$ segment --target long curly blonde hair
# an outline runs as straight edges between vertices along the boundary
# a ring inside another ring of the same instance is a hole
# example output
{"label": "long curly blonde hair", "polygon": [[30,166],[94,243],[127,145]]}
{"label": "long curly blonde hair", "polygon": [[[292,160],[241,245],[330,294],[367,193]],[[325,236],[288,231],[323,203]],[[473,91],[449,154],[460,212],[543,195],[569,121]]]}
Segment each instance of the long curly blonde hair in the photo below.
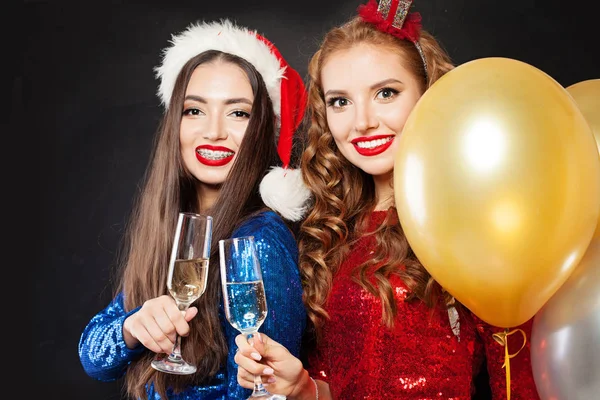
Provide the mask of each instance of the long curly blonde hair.
{"label": "long curly blonde hair", "polygon": [[[420,299],[431,307],[437,302],[442,291],[413,253],[401,227],[394,206],[389,210],[383,224],[373,233],[366,233],[367,216],[375,209],[376,202],[373,178],[350,163],[338,150],[327,124],[326,107],[321,80],[321,72],[324,65],[334,53],[345,50],[361,43],[384,48],[400,55],[404,61],[404,66],[419,79],[422,93],[444,74],[454,68],[450,58],[442,47],[431,34],[423,31],[419,41],[427,63],[427,72],[420,54],[413,43],[382,32],[357,17],[344,24],[329,31],[309,64],[308,109],[311,120],[301,161],[304,182],[312,189],[313,201],[310,211],[302,224],[299,239],[300,265],[304,286],[304,300],[308,314],[319,336],[322,323],[329,317],[324,307],[331,289],[333,276],[348,253],[353,242],[365,234],[374,234],[377,246],[371,259],[359,267],[356,281],[371,293],[381,299],[383,311],[383,323],[392,327],[397,311],[393,290],[388,278],[392,275],[400,276],[410,290],[409,300]],[[375,286],[366,277],[366,271],[374,268]],[[451,302],[449,295],[444,293],[447,303]]]}

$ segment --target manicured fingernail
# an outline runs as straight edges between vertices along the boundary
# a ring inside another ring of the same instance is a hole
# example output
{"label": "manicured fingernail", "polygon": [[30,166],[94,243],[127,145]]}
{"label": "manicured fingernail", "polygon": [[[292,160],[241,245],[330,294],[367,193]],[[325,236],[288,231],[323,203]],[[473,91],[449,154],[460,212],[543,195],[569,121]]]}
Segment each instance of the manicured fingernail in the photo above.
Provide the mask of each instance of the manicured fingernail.
{"label": "manicured fingernail", "polygon": [[252,358],[258,361],[259,361],[263,358],[262,357],[259,353],[255,352],[252,352],[251,355]]}
{"label": "manicured fingernail", "polygon": [[260,333],[258,333],[255,335],[260,343],[263,343],[262,337],[261,337]]}
{"label": "manicured fingernail", "polygon": [[267,382],[270,383],[274,383],[276,380],[277,379],[273,376],[272,376],[268,378]]}
{"label": "manicured fingernail", "polygon": [[274,373],[274,370],[272,368],[268,367],[264,369],[263,372],[264,375],[270,375]]}

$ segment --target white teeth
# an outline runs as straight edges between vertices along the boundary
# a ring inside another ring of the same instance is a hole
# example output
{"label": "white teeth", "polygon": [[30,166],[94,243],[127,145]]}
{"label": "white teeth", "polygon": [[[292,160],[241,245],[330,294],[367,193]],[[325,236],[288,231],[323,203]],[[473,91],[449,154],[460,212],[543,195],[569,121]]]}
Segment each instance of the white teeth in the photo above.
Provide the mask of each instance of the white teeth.
{"label": "white teeth", "polygon": [[393,139],[393,135],[384,139],[379,139],[368,141],[361,141],[356,144],[359,148],[366,148],[371,149],[382,145],[386,143],[387,143]]}
{"label": "white teeth", "polygon": [[204,149],[200,149],[196,152],[202,157],[211,160],[220,160],[231,156],[235,153],[233,152],[218,151],[212,150]]}

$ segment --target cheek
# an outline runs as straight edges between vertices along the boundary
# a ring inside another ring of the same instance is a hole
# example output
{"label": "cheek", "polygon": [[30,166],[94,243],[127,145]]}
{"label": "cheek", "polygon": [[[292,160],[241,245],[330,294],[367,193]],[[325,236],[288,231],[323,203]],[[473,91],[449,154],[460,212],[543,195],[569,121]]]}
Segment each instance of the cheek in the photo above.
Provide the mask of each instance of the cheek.
{"label": "cheek", "polygon": [[194,143],[194,141],[192,137],[183,135],[180,134],[179,142],[181,147],[182,151],[186,149],[186,148],[193,147]]}
{"label": "cheek", "polygon": [[401,133],[411,112],[417,103],[418,97],[410,96],[406,96],[401,103],[394,107],[386,108],[385,113],[380,115],[384,121],[385,120],[386,125],[391,129],[398,135]]}
{"label": "cheek", "polygon": [[412,107],[407,107],[395,108],[391,107],[385,111],[385,113],[381,114],[381,118],[385,121],[386,125],[391,129],[397,134],[400,134],[406,122]]}
{"label": "cheek", "polygon": [[351,127],[349,112],[337,113],[328,110],[327,115],[327,123],[330,131],[333,137],[336,142],[341,141],[348,137]]}
{"label": "cheek", "polygon": [[183,123],[180,125],[179,140],[179,147],[180,153],[185,165],[189,171],[196,163],[195,149],[197,145],[196,140],[197,135],[194,132],[193,125],[189,123]]}
{"label": "cheek", "polygon": [[[389,154],[395,155],[397,152],[399,146],[400,140],[400,132],[394,139],[392,143],[392,144],[388,150]],[[395,156],[394,157],[395,159]]]}
{"label": "cheek", "polygon": [[183,160],[187,167],[189,168],[196,162],[196,157],[195,152],[196,144],[191,136],[180,135],[179,146],[180,153]]}
{"label": "cheek", "polygon": [[227,133],[229,141],[235,145],[235,150],[239,149],[239,147],[245,135],[248,126],[248,122],[243,123],[230,124],[227,128]]}
{"label": "cheek", "polygon": [[194,141],[196,137],[195,133],[199,129],[190,121],[182,120],[182,123],[180,124],[179,139],[181,148],[191,145]]}

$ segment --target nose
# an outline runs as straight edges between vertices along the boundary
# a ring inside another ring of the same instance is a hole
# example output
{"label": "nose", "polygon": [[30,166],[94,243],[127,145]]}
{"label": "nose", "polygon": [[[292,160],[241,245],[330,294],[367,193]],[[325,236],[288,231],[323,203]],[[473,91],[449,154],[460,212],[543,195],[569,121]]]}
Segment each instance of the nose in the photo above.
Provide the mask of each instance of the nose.
{"label": "nose", "polygon": [[360,133],[364,133],[378,126],[378,120],[376,116],[374,111],[368,102],[357,102],[355,106],[356,113],[355,114],[355,121],[354,125],[356,131]]}
{"label": "nose", "polygon": [[202,134],[203,138],[213,141],[222,140],[227,138],[227,133],[223,122],[220,117],[214,116],[210,117],[209,118],[208,122],[205,127],[206,128]]}

